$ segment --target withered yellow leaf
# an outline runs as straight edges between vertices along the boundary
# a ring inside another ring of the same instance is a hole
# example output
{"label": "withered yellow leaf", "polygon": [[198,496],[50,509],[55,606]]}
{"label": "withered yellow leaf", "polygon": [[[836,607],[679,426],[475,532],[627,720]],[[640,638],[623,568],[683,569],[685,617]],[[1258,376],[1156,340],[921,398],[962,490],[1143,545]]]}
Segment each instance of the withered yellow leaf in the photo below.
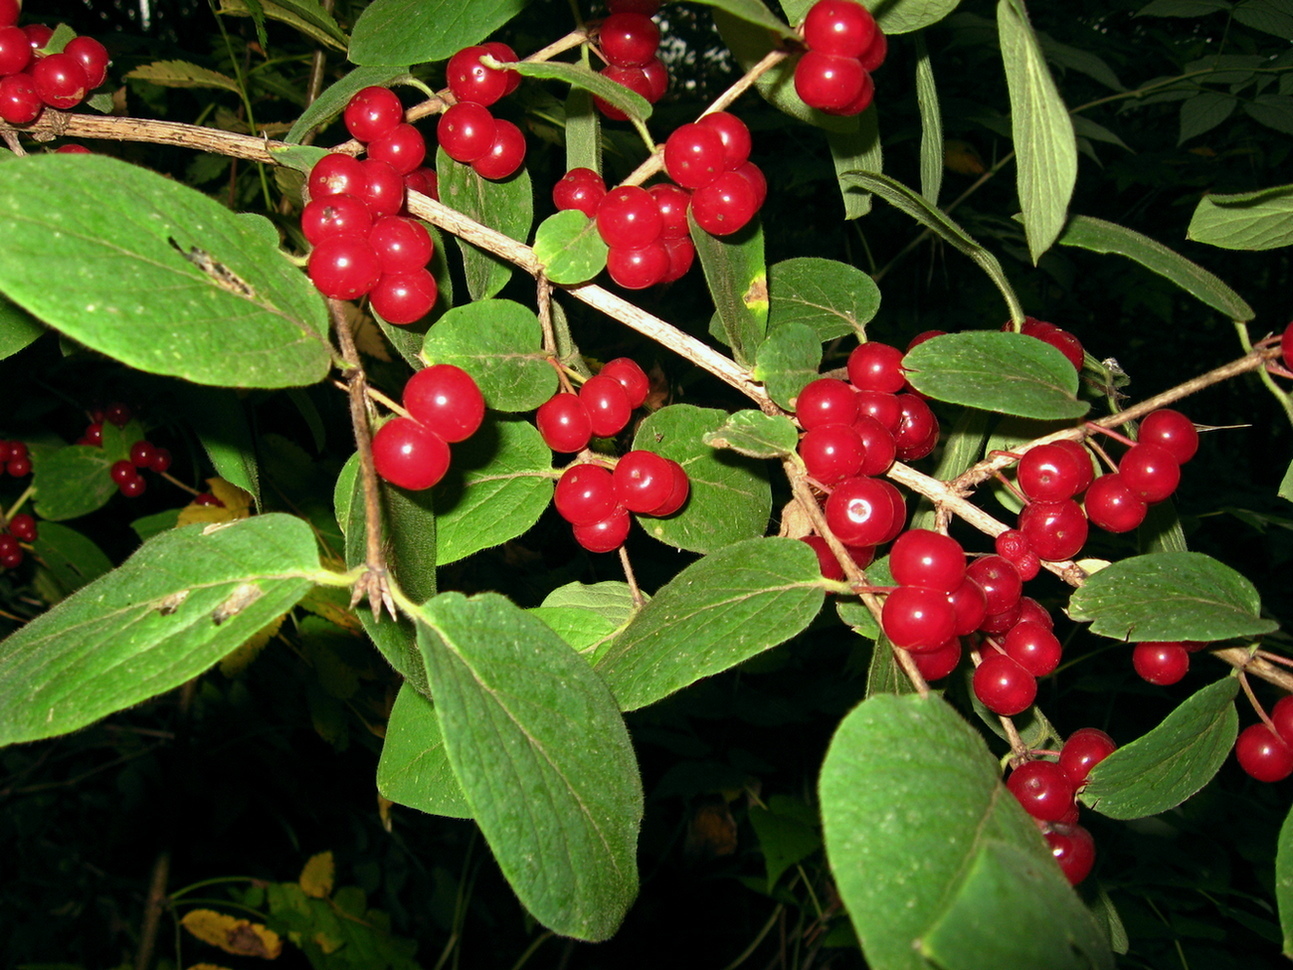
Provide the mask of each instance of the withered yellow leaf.
{"label": "withered yellow leaf", "polygon": [[300,888],[308,896],[321,899],[329,896],[333,890],[335,878],[335,866],[333,854],[330,850],[311,856],[303,869],[299,879]]}
{"label": "withered yellow leaf", "polygon": [[249,516],[252,502],[251,494],[219,477],[206,479],[209,491],[222,505],[199,505],[192,503],[180,511],[176,526],[183,526],[195,523],[216,524],[231,522]]}
{"label": "withered yellow leaf", "polygon": [[199,909],[190,911],[181,920],[182,925],[196,938],[234,955],[274,959],[281,955],[282,941],[278,935],[261,924],[254,924],[245,919],[239,919],[210,910]]}

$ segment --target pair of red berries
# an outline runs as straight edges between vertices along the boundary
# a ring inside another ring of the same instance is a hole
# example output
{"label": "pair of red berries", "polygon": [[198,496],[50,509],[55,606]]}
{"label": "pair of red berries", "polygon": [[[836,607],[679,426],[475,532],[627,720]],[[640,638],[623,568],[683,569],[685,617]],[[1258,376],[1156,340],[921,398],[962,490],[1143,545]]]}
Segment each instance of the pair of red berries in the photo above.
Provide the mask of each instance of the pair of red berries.
{"label": "pair of red berries", "polygon": [[795,65],[794,80],[796,91],[805,103],[828,114],[850,116],[862,112],[871,104],[874,94],[874,83],[870,74],[883,63],[887,53],[887,40],[869,11],[860,4],[846,0],[820,0],[810,8],[802,26],[802,32],[807,51]]}
{"label": "pair of red berries", "polygon": [[605,438],[614,436],[626,427],[633,411],[644,403],[650,388],[649,380],[638,364],[629,358],[618,358],[605,364],[597,375],[585,381],[577,394],[560,392],[536,410],[536,426],[547,445],[554,451],[561,453],[576,453],[586,448],[593,437]]}
{"label": "pair of red berries", "polygon": [[[658,0],[609,0],[609,15],[596,30],[595,37],[601,54],[607,65],[600,74],[638,94],[653,105],[667,92],[669,81],[667,70],[657,55],[661,33],[651,18],[660,6]],[[594,103],[604,116],[613,120],[627,120],[627,114],[599,97],[594,97]]]}
{"label": "pair of red berries", "polygon": [[32,472],[31,461],[26,444],[20,441],[10,441],[0,440],[0,466],[13,477],[24,477]]}
{"label": "pair of red berries", "polygon": [[451,458],[449,444],[463,441],[476,432],[484,420],[485,402],[478,385],[466,371],[451,364],[437,364],[416,372],[405,385],[401,401],[409,416],[394,417],[381,426],[373,437],[372,445],[375,469],[379,476],[397,486],[412,490],[428,489],[438,483],[447,472]]}
{"label": "pair of red berries", "polygon": [[58,52],[47,52],[46,48],[53,35],[53,29],[43,24],[16,25],[21,10],[14,0],[4,0],[0,5],[0,119],[12,124],[25,124],[36,120],[47,106],[65,110],[75,107],[104,82],[109,59],[108,51],[99,41],[87,36],[74,37]]}
{"label": "pair of red berries", "polygon": [[667,139],[663,153],[665,171],[675,183],[691,191],[689,209],[697,225],[709,234],[720,237],[733,234],[748,224],[766,200],[767,182],[761,170],[749,160],[752,142],[748,128],[740,119],[728,112],[720,111],[705,115],[696,122],[680,126]]}
{"label": "pair of red berries", "polygon": [[448,86],[456,101],[441,115],[437,128],[437,137],[442,148],[454,160],[469,165],[483,178],[498,180],[510,177],[524,163],[526,144],[521,130],[512,122],[494,116],[489,107],[517,89],[521,76],[514,71],[490,67],[481,60],[487,56],[500,63],[514,63],[519,59],[511,48],[499,41],[463,48],[450,58],[447,67]]}
{"label": "pair of red berries", "polygon": [[168,450],[142,439],[132,444],[129,459],[116,462],[110,467],[110,476],[123,496],[134,498],[142,495],[146,489],[146,482],[141,473],[145,468],[160,474],[169,470],[172,459]]}
{"label": "pair of red berries", "polygon": [[0,568],[13,569],[21,565],[24,558],[24,552],[19,543],[33,543],[39,535],[35,519],[30,514],[18,513],[10,518],[3,532],[0,532]]}
{"label": "pair of red berries", "polygon": [[558,513],[572,525],[574,537],[581,546],[592,552],[610,552],[619,548],[627,538],[631,524],[631,512],[660,518],[672,515],[681,509],[689,495],[689,481],[685,471],[679,463],[649,451],[634,449],[618,459],[612,471],[597,462],[576,463],[567,467],[559,478],[554,493],[554,505]]}
{"label": "pair of red berries", "polygon": [[1257,780],[1267,782],[1281,781],[1293,773],[1293,696],[1284,696],[1274,706],[1270,714],[1270,720],[1274,730],[1264,722],[1251,725],[1239,733],[1235,745],[1236,758],[1244,771]]}

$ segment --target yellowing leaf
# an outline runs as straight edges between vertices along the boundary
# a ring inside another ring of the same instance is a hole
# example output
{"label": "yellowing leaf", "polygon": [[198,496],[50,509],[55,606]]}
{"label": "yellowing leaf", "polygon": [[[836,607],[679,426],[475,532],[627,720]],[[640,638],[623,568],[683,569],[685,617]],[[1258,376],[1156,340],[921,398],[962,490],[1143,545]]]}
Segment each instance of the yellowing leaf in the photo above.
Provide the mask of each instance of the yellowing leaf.
{"label": "yellowing leaf", "polygon": [[125,78],[144,80],[161,86],[178,88],[195,87],[224,89],[237,93],[239,89],[236,80],[228,76],[185,61],[172,60],[156,62],[136,68],[127,74]]}
{"label": "yellowing leaf", "polygon": [[[333,890],[335,879],[335,866],[333,854],[330,850],[313,856],[307,861],[299,879],[299,884],[303,892],[308,896],[321,899],[329,896]],[[330,952],[325,947],[325,952]]]}
{"label": "yellowing leaf", "polygon": [[179,512],[177,527],[197,523],[209,524],[225,523],[248,517],[253,499],[252,494],[218,477],[207,479],[209,491],[222,505],[201,505],[191,503]]}
{"label": "yellowing leaf", "polygon": [[281,955],[282,941],[278,935],[261,924],[254,924],[245,919],[239,919],[209,910],[199,909],[188,912],[180,922],[196,938],[234,955],[274,959]]}
{"label": "yellowing leaf", "polygon": [[250,665],[268,643],[278,632],[287,614],[283,614],[276,618],[228,655],[220,663],[220,670],[227,677],[233,677],[240,673]]}
{"label": "yellowing leaf", "polygon": [[389,363],[392,359],[387,342],[372,316],[364,313],[354,304],[346,302],[344,314],[355,340],[358,349],[361,353]]}

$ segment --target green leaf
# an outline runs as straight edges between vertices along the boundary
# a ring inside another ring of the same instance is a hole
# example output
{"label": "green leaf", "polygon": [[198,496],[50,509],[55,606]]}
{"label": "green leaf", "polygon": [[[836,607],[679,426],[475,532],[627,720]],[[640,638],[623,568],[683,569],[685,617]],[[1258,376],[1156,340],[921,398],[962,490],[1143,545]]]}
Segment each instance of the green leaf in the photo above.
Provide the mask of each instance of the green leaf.
{"label": "green leaf", "polygon": [[106,504],[119,491],[109,475],[112,464],[128,456],[99,447],[75,445],[56,449],[32,449],[37,514],[43,519],[58,521],[76,518],[94,511]]}
{"label": "green leaf", "polygon": [[671,405],[647,417],[639,426],[632,447],[652,451],[681,463],[689,478],[690,496],[681,511],[666,519],[638,516],[638,522],[648,534],[670,545],[704,554],[765,532],[771,510],[771,491],[764,463],[712,448],[702,441],[704,434],[720,427],[727,421],[728,412],[685,405]]}
{"label": "green leaf", "polygon": [[1232,95],[1209,90],[1205,90],[1183,101],[1180,108],[1180,114],[1178,146],[1193,137],[1206,133],[1221,124],[1231,115],[1238,104],[1238,99]]}
{"label": "green leaf", "polygon": [[826,136],[844,209],[845,218],[850,220],[859,218],[871,212],[872,196],[844,176],[855,171],[881,172],[883,168],[883,150],[879,131],[877,107],[873,104],[860,114],[850,119],[840,119],[852,122],[847,128],[826,128]]}
{"label": "green leaf", "polygon": [[769,798],[766,806],[756,805],[749,808],[748,817],[757,837],[763,854],[767,878],[767,891],[771,893],[781,875],[791,866],[803,860],[821,847],[821,838],[818,832],[815,811],[801,800],[783,795],[775,795]]}
{"label": "green leaf", "polygon": [[[197,383],[245,387],[282,387],[316,383],[327,374],[332,361],[324,301],[309,280],[251,226],[217,202],[173,180],[109,157],[50,154],[15,160],[0,167],[0,290],[35,316],[78,341],[141,370],[180,377]],[[59,287],[47,286],[45,268],[62,266]],[[34,195],[46,203],[34,209],[29,202]]]}
{"label": "green leaf", "polygon": [[1283,935],[1283,952],[1286,956],[1293,953],[1293,809],[1291,809],[1280,828],[1275,864],[1275,889],[1281,928]]}
{"label": "green leaf", "polygon": [[[774,402],[788,410],[792,410],[792,403],[805,385],[817,377],[822,355],[821,340],[818,333],[805,323],[791,322],[776,327],[759,347],[756,365],[751,373],[754,379],[762,382]],[[777,304],[775,296],[773,302],[774,312]]]}
{"label": "green leaf", "polygon": [[1000,0],[997,10],[1000,39],[1011,105],[1012,136],[1017,156],[1017,186],[1029,248],[1034,264],[1052,245],[1063,228],[1077,173],[1076,139],[1068,111],[1050,73],[1040,43],[1034,33],[1022,0]]}
{"label": "green leaf", "polygon": [[877,23],[888,36],[917,31],[940,21],[952,12],[961,0],[869,0],[865,5],[875,14]]}
{"label": "green leaf", "polygon": [[819,343],[850,334],[865,337],[865,326],[877,313],[881,300],[880,291],[869,275],[856,267],[834,260],[812,257],[799,257],[777,262],[769,270],[770,298],[769,330],[773,332],[791,324],[802,324],[810,327],[817,333]]}
{"label": "green leaf", "polygon": [[450,765],[433,702],[406,682],[401,685],[388,719],[376,777],[378,791],[389,800],[430,814],[458,818],[471,818],[471,810]]}
{"label": "green leaf", "polygon": [[969,257],[986,272],[1003,295],[1013,318],[1023,320],[1024,312],[998,260],[939,209],[931,205],[920,195],[901,183],[885,175],[863,171],[846,173],[850,182],[874,193],[926,227]]}
{"label": "green leaf", "polygon": [[[284,23],[316,42],[343,52],[350,41],[329,13],[315,0],[253,0],[263,11],[265,17]],[[252,16],[251,0],[220,0],[219,13],[236,16]]]}
{"label": "green leaf", "polygon": [[766,336],[769,312],[767,274],[764,259],[764,239],[761,225],[757,218],[739,232],[722,238],[713,236],[696,226],[689,209],[688,216],[693,241],[728,344],[739,362],[753,361],[758,347]]}
{"label": "green leaf", "polygon": [[37,556],[66,593],[71,593],[113,569],[113,564],[92,540],[69,528],[49,521],[39,523],[38,536],[32,545]]}
{"label": "green leaf", "polygon": [[714,448],[729,449],[750,457],[759,458],[774,458],[786,456],[794,452],[798,444],[798,430],[790,419],[782,415],[769,415],[757,410],[748,409],[733,413],[723,425],[701,437],[704,443]]}
{"label": "green leaf", "polygon": [[1077,622],[1091,622],[1091,631],[1099,635],[1125,641],[1223,640],[1236,637],[1259,636],[1277,629],[1277,623],[1260,616],[1260,601],[1256,590],[1245,577],[1218,561],[1198,552],[1149,554],[1122,560],[1094,573],[1072,596],[1068,613]]}
{"label": "green leaf", "polygon": [[576,284],[592,279],[605,267],[608,249],[597,230],[596,222],[579,210],[567,210],[553,215],[543,221],[537,229],[533,249],[549,280],[560,285]]}
{"label": "green leaf", "polygon": [[582,167],[598,172],[602,171],[601,138],[601,115],[594,105],[590,93],[580,88],[572,88],[565,101],[566,171]]}
{"label": "green leaf", "polygon": [[596,668],[610,686],[623,711],[646,706],[702,678],[719,673],[793,637],[808,626],[818,612],[825,596],[815,553],[803,542],[786,538],[761,538],[733,544],[688,566],[660,590],[598,660]]}
{"label": "green leaf", "polygon": [[362,13],[354,26],[348,57],[357,65],[414,64],[444,60],[462,48],[479,43],[521,11],[527,0],[473,0],[469,4],[456,0],[375,0]]}
{"label": "green leaf", "polygon": [[1215,12],[1229,9],[1230,5],[1226,0],[1155,0],[1138,11],[1134,16],[1183,17],[1187,18],[1205,16]]}
{"label": "green leaf", "polygon": [[1169,500],[1149,506],[1146,518],[1135,532],[1140,553],[1187,552],[1188,548],[1181,523],[1173,502]]}
{"label": "green leaf", "polygon": [[938,400],[1030,418],[1072,418],[1086,413],[1090,405],[1077,399],[1078,376],[1071,363],[1053,347],[1026,335],[1007,332],[974,331],[935,337],[913,348],[903,359],[911,386]]}
{"label": "green leaf", "polygon": [[164,87],[183,88],[211,88],[227,90],[236,94],[240,92],[239,84],[234,78],[185,61],[170,60],[155,62],[135,68],[123,76],[127,79],[142,80]]}
{"label": "green leaf", "polygon": [[628,733],[610,691],[587,663],[544,624],[495,593],[470,598],[448,592],[430,601],[418,612],[419,643],[426,661],[449,762],[462,786],[469,807],[506,878],[532,916],[557,933],[592,942],[612,936],[637,892],[636,840],[643,807],[641,783]]}
{"label": "green leaf", "polygon": [[184,412],[189,423],[198,437],[217,475],[250,493],[259,509],[261,505],[259,469],[256,457],[255,444],[241,398],[232,390],[183,385],[178,390],[184,405]]}
{"label": "green leaf", "polygon": [[920,162],[921,194],[932,206],[937,206],[944,167],[944,155],[941,113],[932,65],[923,34],[916,37],[916,91],[921,120]]}
{"label": "green leaf", "polygon": [[[503,181],[487,180],[476,174],[471,166],[453,161],[441,150],[437,151],[436,167],[441,201],[469,217],[518,241],[528,238],[533,218],[533,202],[530,178],[527,170],[523,168],[515,175]],[[462,253],[468,290],[473,300],[482,300],[494,296],[512,277],[512,265],[505,260],[482,251],[454,237],[455,242]]]}
{"label": "green leaf", "polygon": [[1286,185],[1235,195],[1206,195],[1200,201],[1191,219],[1186,238],[1221,248],[1245,250],[1268,250],[1293,245],[1293,185]]}
{"label": "green leaf", "polygon": [[526,421],[487,419],[481,429],[467,441],[454,446],[453,464],[446,478],[433,490],[438,530],[437,563],[444,566],[485,548],[498,545],[529,530],[550,503],[553,490],[552,454],[535,428]]}
{"label": "green leaf", "polygon": [[1248,115],[1261,124],[1283,134],[1293,134],[1293,97],[1277,94],[1261,94],[1244,103],[1243,108]]}
{"label": "green leaf", "polygon": [[8,358],[28,346],[48,330],[34,317],[10,301],[0,298],[0,359]]}
{"label": "green leaf", "polygon": [[796,36],[794,31],[779,19],[759,0],[697,0],[698,3],[715,8],[743,21],[766,29],[790,40]]}
{"label": "green leaf", "polygon": [[638,609],[631,590],[625,582],[604,581],[591,585],[575,582],[558,588],[547,596],[539,607],[530,610],[561,636],[564,640],[581,653],[589,653],[607,645],[613,636],[629,622]]}
{"label": "green leaf", "polygon": [[1118,749],[1093,768],[1080,798],[1083,803],[1110,818],[1133,819],[1159,814],[1180,804],[1208,783],[1228,757],[1238,733],[1238,719],[1233,700],[1239,689],[1238,679],[1228,677],[1196,692],[1146,735]]}
{"label": "green leaf", "polygon": [[536,315],[526,307],[508,300],[479,300],[449,310],[428,333],[420,355],[429,364],[453,364],[470,373],[482,391],[487,407],[504,412],[529,412],[553,396],[557,389],[557,375],[542,347],[542,328]]}
{"label": "green leaf", "polygon": [[1000,782],[998,766],[979,735],[941,698],[878,694],[866,700],[843,720],[825,757],[819,787],[826,849],[831,868],[869,965],[890,970],[926,970],[930,966],[992,970],[1043,970],[1112,968],[1112,958],[1097,924],[1065,880],[1035,826]]}
{"label": "green leaf", "polygon": [[342,113],[354,94],[367,86],[390,86],[398,79],[409,77],[407,66],[378,65],[354,69],[323,91],[294,122],[284,139],[288,144],[299,144],[306,134],[327,123]]}
{"label": "green leaf", "polygon": [[653,112],[652,104],[637,93],[581,64],[572,64],[555,61],[521,62],[507,68],[523,76],[555,80],[570,84],[573,88],[582,89],[618,108],[631,119],[642,122],[650,118]]}
{"label": "green leaf", "polygon": [[1293,502],[1293,463],[1290,464],[1283,477],[1277,492],[1278,496],[1283,498],[1288,501]]}
{"label": "green leaf", "polygon": [[1293,12],[1284,0],[1245,0],[1234,7],[1234,18],[1246,26],[1268,33],[1286,40],[1293,40]]}
{"label": "green leaf", "polygon": [[321,578],[313,532],[303,520],[275,513],[207,530],[195,525],[163,533],[146,543],[117,570],[98,578],[0,643],[0,695],[8,699],[0,713],[0,745],[51,737],[83,727],[107,715],[176,687],[207,669],[294,604]]}
{"label": "green leaf", "polygon": [[622,625],[592,611],[568,606],[546,607],[541,606],[527,610],[530,614],[541,620],[571,647],[582,654],[593,651],[599,646],[607,644]]}

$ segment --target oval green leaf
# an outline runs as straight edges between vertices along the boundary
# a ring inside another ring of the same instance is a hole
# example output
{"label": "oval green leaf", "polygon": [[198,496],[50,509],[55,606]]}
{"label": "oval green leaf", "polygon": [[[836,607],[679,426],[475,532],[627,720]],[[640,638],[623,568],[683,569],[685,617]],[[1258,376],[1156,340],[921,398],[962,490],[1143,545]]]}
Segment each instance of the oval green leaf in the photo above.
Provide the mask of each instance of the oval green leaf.
{"label": "oval green leaf", "polygon": [[1293,184],[1247,193],[1232,195],[1206,195],[1200,201],[1191,219],[1186,238],[1221,248],[1243,250],[1267,250],[1293,245]]}
{"label": "oval green leaf", "polygon": [[652,703],[696,681],[729,668],[800,633],[817,615],[825,595],[815,554],[804,542],[785,538],[765,538],[737,543],[694,563],[661,588],[597,662],[597,669],[612,689],[623,710],[633,710]]}
{"label": "oval green leaf", "polygon": [[471,810],[449,762],[434,704],[406,681],[401,685],[387,723],[376,776],[378,791],[389,800],[430,814],[456,818],[471,818]]}
{"label": "oval green leaf", "polygon": [[1117,562],[1091,575],[1071,598],[1068,613],[1076,622],[1091,622],[1092,633],[1124,641],[1222,640],[1236,637],[1259,636],[1277,630],[1277,623],[1260,616],[1261,603],[1256,589],[1245,577],[1217,560],[1198,552],[1146,554]]}
{"label": "oval green leaf", "polygon": [[[526,168],[502,181],[487,180],[477,174],[470,166],[450,159],[441,149],[437,151],[436,169],[439,179],[439,193],[442,201],[478,222],[496,230],[519,242],[528,238],[533,219],[533,197],[530,177]],[[509,262],[453,237],[461,253],[468,291],[474,300],[483,300],[493,296],[511,279],[513,268]]]}
{"label": "oval green leaf", "polygon": [[636,517],[645,531],[665,543],[695,552],[708,553],[741,540],[764,535],[771,511],[771,489],[764,463],[705,445],[703,435],[721,427],[728,419],[728,412],[689,405],[672,405],[652,414],[640,424],[634,440],[634,448],[653,451],[680,463],[689,476],[690,495],[682,510],[669,518]]}
{"label": "oval green leaf", "polygon": [[774,458],[786,456],[794,452],[798,444],[798,428],[784,415],[769,415],[757,410],[748,409],[733,413],[725,423],[714,431],[706,433],[702,439],[705,444],[715,448],[732,450],[740,454],[756,458]]}
{"label": "oval green leaf", "polygon": [[[303,273],[251,226],[214,200],[180,183],[141,168],[101,155],[82,157],[52,154],[13,160],[0,168],[0,291],[41,320],[90,347],[141,370],[179,377],[198,383],[242,387],[282,387],[313,384],[326,376],[332,361],[324,301]],[[59,286],[48,286],[48,267],[60,266]],[[42,198],[42,206],[30,206],[32,197]]]}
{"label": "oval green leaf", "polygon": [[710,235],[695,224],[689,211],[688,216],[692,238],[722,327],[723,337],[739,362],[752,362],[767,332],[769,307],[763,231],[758,219],[732,235],[720,238]]}
{"label": "oval green leaf", "polygon": [[480,388],[489,409],[507,412],[527,412],[533,410],[553,396],[557,388],[557,375],[542,347],[542,328],[536,315],[526,307],[508,300],[481,300],[450,309],[427,334],[420,355],[428,365],[445,363],[455,365],[470,373]]}
{"label": "oval green leaf", "polygon": [[544,268],[544,273],[552,282],[562,285],[582,283],[593,278],[605,267],[608,249],[597,230],[595,221],[579,210],[568,210],[551,216],[543,221],[537,229],[533,248],[536,257]]}
{"label": "oval green leaf", "polygon": [[809,381],[817,378],[822,354],[821,341],[816,331],[804,323],[787,323],[774,328],[758,349],[756,365],[751,376],[763,383],[773,401],[787,410],[793,410],[793,401]]}
{"label": "oval green leaf", "polygon": [[866,324],[874,317],[880,307],[880,291],[870,277],[860,269],[835,260],[813,257],[787,259],[775,264],[769,270],[770,294],[769,329],[774,333],[782,327],[795,323],[810,326],[817,334],[820,342],[851,334],[864,337]]}
{"label": "oval green leaf", "polygon": [[255,517],[207,530],[195,525],[163,533],[146,543],[119,568],[89,584],[0,643],[0,695],[7,699],[0,711],[0,745],[46,738],[69,732],[177,686],[203,672],[297,602],[321,576],[314,535],[307,523],[286,514]]}
{"label": "oval green leaf", "polygon": [[612,694],[590,666],[548,627],[496,593],[469,598],[449,592],[430,601],[418,611],[419,644],[425,658],[447,755],[470,809],[505,876],[530,914],[556,933],[593,942],[613,935],[637,892],[636,842],[643,806],[641,782],[629,736]]}
{"label": "oval green leaf", "polygon": [[976,331],[938,336],[909,351],[903,360],[911,386],[938,400],[1024,417],[1044,419],[1073,418],[1085,414],[1090,405],[1077,399],[1078,375],[1070,362],[1054,348],[1034,338],[1014,333]]}
{"label": "oval green leaf", "polygon": [[1106,816],[1119,819],[1133,819],[1155,815],[1175,807],[1206,785],[1229,756],[1238,732],[1238,719],[1233,700],[1240,687],[1237,679],[1228,677],[1196,692],[1150,732],[1115,751],[1093,769],[1080,801]]}
{"label": "oval green leaf", "polygon": [[470,4],[457,0],[374,0],[361,14],[354,26],[348,57],[356,65],[417,64],[442,60],[464,47],[479,43],[521,11],[528,0],[471,0]]}
{"label": "oval green leaf", "polygon": [[574,88],[582,89],[620,109],[629,118],[640,123],[651,117],[653,110],[651,103],[637,93],[581,64],[571,64],[554,61],[522,62],[509,69],[523,76],[556,80],[569,84]]}
{"label": "oval green leaf", "polygon": [[931,966],[993,970],[1087,970],[1112,967],[1112,958],[1095,921],[1064,878],[1033,823],[1000,782],[998,765],[979,735],[939,696],[877,694],[867,699],[844,719],[832,740],[823,765],[819,788],[827,857],[869,965],[894,970],[926,970]]}

